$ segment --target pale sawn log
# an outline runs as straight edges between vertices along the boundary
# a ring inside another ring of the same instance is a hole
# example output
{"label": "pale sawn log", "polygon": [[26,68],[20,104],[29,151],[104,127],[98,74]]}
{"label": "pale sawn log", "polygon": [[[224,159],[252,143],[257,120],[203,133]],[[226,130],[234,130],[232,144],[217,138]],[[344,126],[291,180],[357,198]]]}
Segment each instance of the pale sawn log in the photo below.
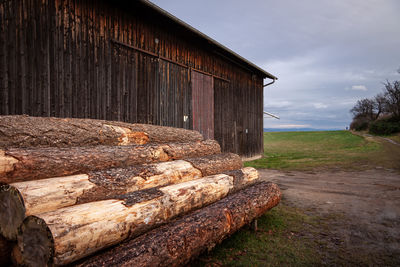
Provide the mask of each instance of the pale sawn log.
{"label": "pale sawn log", "polygon": [[16,148],[8,149],[4,151],[0,151],[0,182],[11,183],[55,177],[79,174],[97,170],[101,170],[120,167],[123,168],[134,165],[194,157],[216,154],[221,152],[218,142],[211,140],[201,141],[186,143],[153,144],[129,146],[106,146],[84,147],[58,148],[53,147],[47,148],[30,148],[26,149]]}
{"label": "pale sawn log", "polygon": [[[237,169],[243,165],[238,155],[230,153],[212,155],[196,158],[191,158],[190,162],[186,160],[180,160],[135,166],[124,169],[120,168],[91,172],[84,174],[63,177],[59,177],[0,185],[0,233],[12,240],[16,239],[18,228],[26,216],[38,214],[51,211],[72,205],[108,199],[115,196],[139,190],[184,182]],[[208,162],[208,165],[200,164],[193,166],[192,162]]]}
{"label": "pale sawn log", "polygon": [[143,267],[162,266],[183,266],[203,252],[211,250],[214,246],[238,230],[278,204],[281,198],[281,193],[277,185],[267,182],[262,182],[242,190],[208,206],[177,219],[170,223],[150,231],[136,238],[120,244],[113,248],[99,253],[94,256],[79,262],[74,266],[87,267],[116,266],[120,267],[137,266]]}
{"label": "pale sawn log", "polygon": [[202,135],[196,131],[170,127],[142,124],[134,124],[115,121],[109,121],[90,119],[62,118],[46,117],[32,117],[24,115],[12,115],[8,116],[0,116],[0,148],[23,147],[71,147],[75,146],[118,145],[128,145],[152,143],[189,142],[194,142],[203,140]]}
{"label": "pale sawn log", "polygon": [[[135,192],[113,199],[88,203],[64,208],[54,211],[27,217],[22,224],[17,237],[19,252],[14,260],[20,264],[29,266],[31,262],[61,265],[70,263],[102,249],[116,244],[130,237],[136,236],[170,220],[175,217],[217,201],[225,196],[235,188],[235,181],[233,177],[223,174],[219,174],[187,182],[159,188],[153,188]],[[255,181],[251,180],[249,184]]]}

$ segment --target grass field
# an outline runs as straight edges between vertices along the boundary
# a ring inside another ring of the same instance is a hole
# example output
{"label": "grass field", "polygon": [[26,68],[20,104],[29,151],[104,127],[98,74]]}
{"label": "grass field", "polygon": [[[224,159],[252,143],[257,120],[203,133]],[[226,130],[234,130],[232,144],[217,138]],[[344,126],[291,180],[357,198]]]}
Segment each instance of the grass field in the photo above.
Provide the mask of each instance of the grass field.
{"label": "grass field", "polygon": [[[318,237],[324,232],[330,221],[335,220],[338,215],[333,214],[329,217],[320,217],[301,209],[291,207],[286,204],[284,195],[281,203],[258,220],[259,231],[255,232],[248,228],[242,229],[218,246],[209,254],[204,254],[191,266],[319,266],[325,264],[321,258],[321,252],[330,253],[330,248]],[[264,133],[264,158],[245,163],[246,166],[252,166],[258,168],[270,168],[288,171],[295,170],[313,170],[334,168],[339,169],[356,169],[375,168],[380,165],[386,168],[400,169],[400,149],[379,138],[357,136],[347,131],[332,131],[328,132],[288,132]],[[346,265],[346,261],[337,263],[339,265]],[[397,136],[393,139],[397,141]]]}
{"label": "grass field", "polygon": [[315,252],[318,244],[311,241],[306,237],[299,234],[306,228],[316,228],[319,223],[319,218],[315,216],[308,216],[297,209],[283,205],[279,205],[258,219],[258,231],[254,232],[250,227],[246,227],[238,232],[218,246],[208,255],[204,255],[191,265],[194,266],[294,266],[309,266],[318,264],[320,262],[319,255]]}
{"label": "grass field", "polygon": [[264,133],[264,157],[257,160],[245,163],[246,166],[251,166],[257,168],[267,168],[283,170],[308,170],[318,168],[363,169],[367,166],[380,166],[390,168],[396,168],[399,164],[393,161],[392,154],[386,151],[386,144],[372,139],[354,135],[348,131],[327,131],[323,132],[282,132]]}

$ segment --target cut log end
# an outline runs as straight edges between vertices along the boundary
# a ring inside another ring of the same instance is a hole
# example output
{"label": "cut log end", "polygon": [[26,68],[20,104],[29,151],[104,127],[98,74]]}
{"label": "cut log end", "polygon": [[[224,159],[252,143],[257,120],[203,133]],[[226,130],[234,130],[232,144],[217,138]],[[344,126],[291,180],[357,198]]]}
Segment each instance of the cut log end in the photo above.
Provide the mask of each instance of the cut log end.
{"label": "cut log end", "polygon": [[6,175],[8,172],[12,172],[14,169],[14,163],[15,165],[18,161],[17,159],[11,156],[6,155],[5,151],[1,150],[0,151],[0,175]]}
{"label": "cut log end", "polygon": [[6,238],[10,240],[16,240],[17,234],[17,230],[19,226],[23,221],[25,217],[25,212],[26,212],[23,199],[19,191],[15,187],[5,184],[1,184],[0,187],[0,233]]}
{"label": "cut log end", "polygon": [[21,266],[51,266],[52,264],[54,252],[54,241],[50,230],[47,226],[44,220],[38,217],[34,216],[28,216],[23,222],[19,230],[18,237],[18,247],[14,249],[12,256],[14,262]]}

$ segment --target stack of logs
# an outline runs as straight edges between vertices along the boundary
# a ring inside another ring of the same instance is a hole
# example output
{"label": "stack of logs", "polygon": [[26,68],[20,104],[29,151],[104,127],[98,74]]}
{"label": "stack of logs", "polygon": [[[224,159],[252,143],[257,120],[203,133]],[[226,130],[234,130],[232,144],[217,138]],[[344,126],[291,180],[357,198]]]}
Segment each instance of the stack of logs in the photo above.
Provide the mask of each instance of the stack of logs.
{"label": "stack of logs", "polygon": [[86,266],[161,266],[185,264],[205,250],[209,249],[243,226],[278,204],[281,194],[276,185],[258,181],[258,172],[252,168],[243,168],[240,157],[230,153],[221,153],[219,144],[213,140],[204,140],[200,133],[178,128],[84,119],[43,118],[23,116],[0,116],[0,265],[46,266],[72,264]]}

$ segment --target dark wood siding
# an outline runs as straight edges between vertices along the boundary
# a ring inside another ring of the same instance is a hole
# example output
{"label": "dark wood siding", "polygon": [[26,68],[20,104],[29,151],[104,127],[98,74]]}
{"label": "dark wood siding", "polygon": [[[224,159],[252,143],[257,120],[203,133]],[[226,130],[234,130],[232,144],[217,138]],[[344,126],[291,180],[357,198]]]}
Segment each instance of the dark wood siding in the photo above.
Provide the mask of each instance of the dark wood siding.
{"label": "dark wood siding", "polygon": [[236,120],[236,109],[233,92],[231,92],[230,84],[224,80],[215,79],[214,84],[214,101],[215,118],[214,123],[215,135],[215,139],[220,141],[221,148],[226,151],[236,152],[236,144],[237,134],[235,130]]}
{"label": "dark wood siding", "polygon": [[214,137],[222,144],[224,151],[236,152],[244,156],[252,156],[262,153],[262,92],[263,74],[230,58],[228,53],[210,43],[137,1],[118,1],[114,3],[107,1],[77,0],[0,0],[0,114],[27,114],[35,116],[80,117],[158,124],[193,129],[192,94],[190,73],[193,69],[214,76]]}
{"label": "dark wood siding", "polygon": [[159,59],[159,74],[160,72],[159,80],[160,84],[159,88],[159,92],[157,96],[159,98],[158,102],[155,106],[154,114],[156,114],[155,124],[168,126],[172,126],[181,128],[192,129],[192,125],[190,120],[191,114],[191,92],[189,78],[189,73],[188,69],[182,67]]}

